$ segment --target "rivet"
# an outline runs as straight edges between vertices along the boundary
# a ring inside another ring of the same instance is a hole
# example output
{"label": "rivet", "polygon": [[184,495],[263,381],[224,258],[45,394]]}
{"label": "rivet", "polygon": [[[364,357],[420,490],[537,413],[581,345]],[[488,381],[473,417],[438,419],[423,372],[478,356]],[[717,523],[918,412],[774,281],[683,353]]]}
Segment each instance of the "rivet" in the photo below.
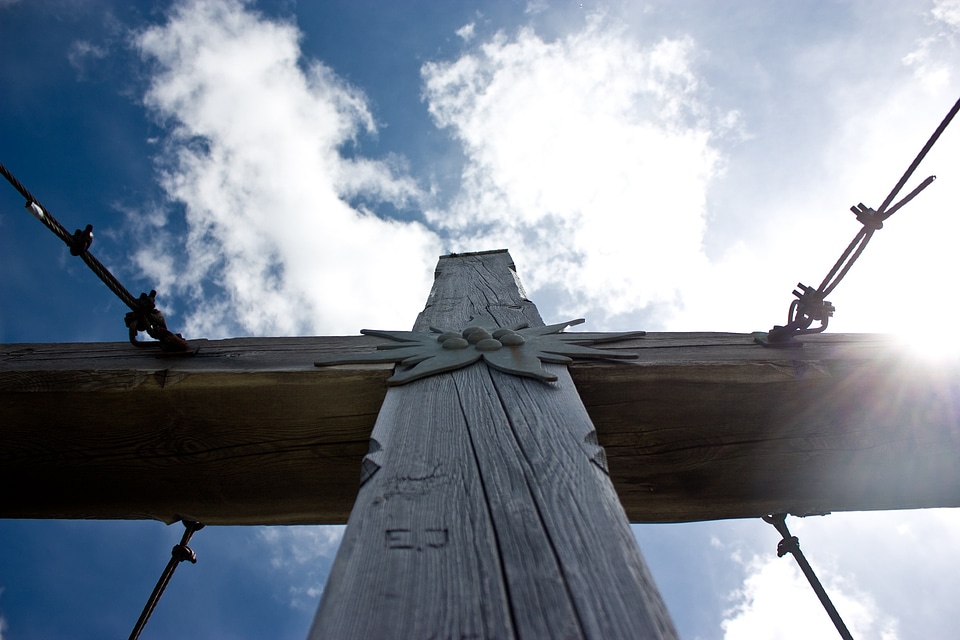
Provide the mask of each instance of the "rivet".
{"label": "rivet", "polygon": [[476,332],[481,332],[479,331],[487,332],[483,327],[473,326],[468,326],[462,330],[461,335],[463,338],[468,339],[470,335]]}
{"label": "rivet", "polygon": [[455,350],[464,349],[468,347],[469,345],[468,341],[460,337],[452,337],[442,342],[442,348],[447,349]]}
{"label": "rivet", "polygon": [[502,344],[506,346],[517,346],[521,345],[525,343],[525,337],[517,333],[511,333],[501,336],[499,339]]}
{"label": "rivet", "polygon": [[495,351],[501,349],[503,345],[500,341],[493,338],[485,338],[480,340],[475,344],[475,348],[479,351]]}
{"label": "rivet", "polygon": [[470,332],[466,337],[467,341],[473,344],[476,344],[483,340],[492,339],[491,335],[486,329],[481,329],[476,331]]}

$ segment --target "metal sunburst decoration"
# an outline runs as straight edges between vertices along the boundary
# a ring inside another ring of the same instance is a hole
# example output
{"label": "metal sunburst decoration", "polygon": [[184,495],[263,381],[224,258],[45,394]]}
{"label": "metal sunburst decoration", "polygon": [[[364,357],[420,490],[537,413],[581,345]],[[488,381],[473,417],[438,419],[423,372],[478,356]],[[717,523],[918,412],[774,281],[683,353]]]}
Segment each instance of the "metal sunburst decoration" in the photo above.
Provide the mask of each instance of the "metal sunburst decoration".
{"label": "metal sunburst decoration", "polygon": [[482,360],[495,369],[514,375],[534,378],[546,382],[556,381],[556,376],[544,370],[540,363],[570,364],[573,358],[630,359],[638,356],[594,348],[588,345],[625,340],[645,335],[644,331],[619,333],[592,333],[586,332],[562,333],[567,327],[584,323],[584,318],[542,327],[530,327],[526,324],[505,328],[496,327],[492,320],[475,320],[460,332],[431,327],[429,332],[362,330],[362,334],[389,339],[395,343],[378,345],[376,353],[328,358],[315,362],[316,366],[394,362],[399,363],[393,375],[386,382],[390,385],[399,385],[439,373],[455,370]]}

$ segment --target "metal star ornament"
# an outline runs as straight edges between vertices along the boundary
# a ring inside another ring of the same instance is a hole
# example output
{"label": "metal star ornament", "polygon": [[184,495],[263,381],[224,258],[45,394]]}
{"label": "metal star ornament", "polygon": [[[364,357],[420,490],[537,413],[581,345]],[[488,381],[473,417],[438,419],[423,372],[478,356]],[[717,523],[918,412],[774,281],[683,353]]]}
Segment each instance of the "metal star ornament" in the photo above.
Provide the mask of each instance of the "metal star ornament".
{"label": "metal star ornament", "polygon": [[429,332],[362,330],[362,334],[385,338],[394,342],[377,346],[377,353],[329,358],[315,362],[315,366],[396,362],[398,366],[387,384],[395,386],[443,372],[455,370],[482,360],[495,369],[511,374],[538,379],[545,382],[556,381],[556,376],[544,370],[541,362],[568,364],[575,358],[606,358],[627,359],[636,358],[636,354],[625,354],[594,348],[589,345],[623,340],[643,336],[646,332],[606,333],[562,333],[567,327],[583,323],[583,318],[541,327],[530,327],[526,324],[508,328],[494,327],[492,322],[472,321],[470,325],[458,332],[431,327]]}

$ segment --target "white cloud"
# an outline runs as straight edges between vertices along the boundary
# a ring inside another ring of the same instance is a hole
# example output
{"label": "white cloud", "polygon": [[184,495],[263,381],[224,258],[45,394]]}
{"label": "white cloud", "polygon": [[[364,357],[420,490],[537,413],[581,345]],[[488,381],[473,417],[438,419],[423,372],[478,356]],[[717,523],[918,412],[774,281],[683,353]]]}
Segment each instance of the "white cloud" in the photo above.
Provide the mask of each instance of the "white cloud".
{"label": "white cloud", "polygon": [[[922,74],[908,55],[928,38],[930,24],[907,12],[914,20],[880,60],[870,43],[831,32],[806,41],[803,32],[761,58],[753,47],[746,52],[772,84],[717,73],[717,63],[738,64],[737,59],[720,58],[689,36],[655,39],[637,37],[637,26],[621,27],[611,18],[589,17],[583,27],[548,41],[529,28],[476,44],[457,59],[424,65],[424,96],[433,118],[460,142],[467,158],[456,197],[427,211],[428,219],[448,235],[455,251],[509,246],[529,292],[548,319],[584,314],[593,328],[756,331],[783,322],[797,281],[816,286],[858,229],[847,207],[862,200],[876,207],[954,100],[958,79],[931,66]],[[955,226],[948,214],[960,181],[939,182],[907,210],[924,211],[915,228],[896,219],[875,241],[832,299],[840,311],[830,325],[837,331],[916,331],[917,324],[956,317],[955,298],[938,294],[947,286],[940,274],[956,271],[948,244]],[[931,309],[907,326],[902,314],[881,311],[894,290],[912,290]],[[904,192],[929,173],[949,171],[957,145],[943,139]],[[855,28],[871,34],[886,26],[876,12],[854,12]],[[940,36],[927,47],[932,61],[954,59],[953,42]],[[748,82],[748,88],[731,84],[732,79]]]}
{"label": "white cloud", "polygon": [[[163,241],[139,252],[139,266],[159,283],[158,290],[176,293],[189,300],[185,335],[216,337],[230,333],[285,334],[338,331],[354,333],[362,327],[411,323],[429,287],[433,264],[440,251],[438,239],[420,224],[380,219],[364,208],[350,206],[346,200],[357,196],[402,207],[415,206],[422,194],[413,180],[396,168],[400,162],[345,157],[341,150],[359,135],[375,133],[374,119],[362,94],[321,63],[300,60],[299,31],[292,24],[266,19],[237,0],[195,0],[178,4],[169,13],[168,22],[137,34],[136,45],[153,69],[145,104],[168,128],[162,185],[170,199],[184,206],[186,230],[179,236],[174,218]],[[168,257],[172,252],[180,256],[174,266]]]}
{"label": "white cloud", "polygon": [[[741,590],[732,595],[735,605],[726,612],[722,625],[725,639],[764,638],[772,640],[783,640],[833,637],[838,632],[806,580],[791,557],[769,559],[754,557],[747,567],[748,573]],[[881,613],[872,595],[859,589],[851,579],[818,571],[821,582],[852,636],[858,638],[875,638],[879,640],[894,640],[899,637],[897,621]]]}
{"label": "white cloud", "polygon": [[257,536],[269,548],[271,568],[284,575],[282,582],[289,584],[287,595],[289,605],[293,608],[310,612],[315,609],[320,596],[331,564],[345,530],[345,526],[288,526],[286,527],[263,527],[258,530]]}
{"label": "white cloud", "polygon": [[428,210],[428,219],[453,236],[456,250],[510,246],[528,288],[539,302],[550,290],[567,300],[565,313],[579,315],[587,312],[602,325],[604,317],[633,312],[653,303],[673,303],[705,267],[706,260],[701,248],[707,187],[720,169],[721,159],[713,144],[714,132],[701,104],[699,81],[690,66],[695,44],[689,39],[664,39],[650,46],[639,45],[621,29],[594,17],[583,30],[548,43],[528,28],[511,37],[501,34],[455,61],[426,64],[422,70],[430,113],[462,143],[467,159],[460,192],[445,210]]}
{"label": "white cloud", "polygon": [[[826,517],[788,518],[787,524],[800,541],[801,547],[854,637],[888,640],[900,637],[951,637],[956,620],[950,613],[960,584],[960,556],[949,542],[955,538],[960,521],[959,509],[935,509],[931,510],[847,513],[836,513]],[[792,638],[837,637],[831,622],[791,556],[777,558],[774,551],[779,535],[768,525],[761,525],[768,530],[767,536],[745,539],[742,527],[728,527],[731,523],[716,523],[717,550],[743,567],[740,586],[727,596],[729,604],[721,624],[728,638]]]}
{"label": "white cloud", "polygon": [[546,11],[549,7],[547,0],[528,0],[524,12],[529,15],[535,15]]}
{"label": "white cloud", "polygon": [[[951,77],[951,65],[947,62],[956,56],[956,40],[960,30],[960,0],[937,0],[929,12],[934,24],[934,29],[917,43],[917,47],[903,58],[904,63],[913,68],[915,76],[926,86],[933,89],[947,85]],[[945,47],[951,55],[943,56]]]}
{"label": "white cloud", "polygon": [[960,32],[960,0],[935,0],[933,9],[930,11],[934,18],[940,21],[956,32]]}
{"label": "white cloud", "polygon": [[258,536],[272,548],[271,565],[278,568],[309,563],[323,557],[329,557],[337,548],[343,536],[344,527],[339,525],[330,525],[326,526],[305,526],[263,527],[258,530]]}
{"label": "white cloud", "polygon": [[459,29],[455,32],[464,42],[468,42],[474,38],[475,34],[475,23],[472,22],[465,25]]}
{"label": "white cloud", "polygon": [[94,44],[84,40],[77,40],[72,43],[68,49],[67,57],[70,64],[75,68],[82,73],[87,59],[102,59],[107,55],[107,51],[105,47]]}
{"label": "white cloud", "polygon": [[[420,310],[441,241],[421,225],[380,219],[355,202],[390,202],[402,207],[428,206],[424,218],[444,235],[453,251],[511,248],[526,286],[548,319],[584,315],[592,328],[758,331],[782,321],[796,281],[816,285],[855,230],[844,211],[888,179],[887,165],[903,166],[942,115],[938,101],[957,84],[949,74],[919,70],[922,36],[903,49],[903,73],[888,72],[882,80],[894,89],[877,93],[868,72],[857,77],[858,86],[836,75],[836,60],[867,59],[860,41],[822,41],[797,47],[793,59],[763,61],[766,75],[796,74],[795,79],[821,86],[802,110],[818,113],[817,147],[808,130],[787,128],[772,150],[758,137],[760,113],[783,111],[776,87],[754,88],[749,101],[719,110],[702,61],[710,55],[689,36],[643,40],[613,20],[594,16],[581,28],[549,41],[528,28],[479,43],[473,33],[470,49],[456,59],[423,66],[424,100],[435,121],[461,144],[466,161],[459,185],[443,205],[430,204],[400,158],[368,159],[342,151],[360,137],[375,134],[375,120],[362,93],[320,63],[301,60],[295,26],[263,18],[235,0],[178,4],[167,23],[140,34],[136,43],[155,67],[146,103],[171,129],[164,148],[166,192],[185,207],[186,231],[171,217],[165,242],[139,253],[140,264],[165,296],[188,300],[186,335],[354,332],[360,327],[403,326]],[[837,297],[836,330],[892,330],[897,315],[876,313],[876,291],[861,295],[846,282]],[[927,46],[928,60],[941,60],[952,45],[942,37]],[[944,272],[928,263],[937,252],[920,252],[921,273]],[[939,182],[940,199],[922,198],[932,210],[951,196]],[[929,278],[925,295],[943,284]],[[879,251],[875,240],[864,260]]]}

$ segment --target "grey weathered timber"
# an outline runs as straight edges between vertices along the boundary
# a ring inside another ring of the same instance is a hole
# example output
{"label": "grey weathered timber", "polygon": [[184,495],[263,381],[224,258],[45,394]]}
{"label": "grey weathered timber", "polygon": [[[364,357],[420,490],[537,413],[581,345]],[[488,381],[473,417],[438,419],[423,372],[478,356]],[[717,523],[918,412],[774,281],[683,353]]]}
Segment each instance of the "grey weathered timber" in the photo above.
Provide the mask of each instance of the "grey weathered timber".
{"label": "grey weathered timber", "polygon": [[[357,460],[363,457],[392,367],[388,365],[347,365],[324,370],[312,366],[315,359],[374,349],[379,339],[358,337],[250,338],[191,342],[200,352],[192,358],[159,357],[125,343],[0,345],[0,485],[8,489],[0,500],[0,516],[27,518],[153,518],[171,522],[179,512],[213,524],[345,523],[358,489]],[[936,364],[911,359],[890,337],[830,334],[804,337],[804,349],[766,350],[745,333],[648,333],[645,337],[604,347],[639,354],[637,361],[573,363],[569,370],[607,453],[612,480],[631,521],[683,521],[829,511],[960,506],[960,363]]]}
{"label": "grey weathered timber", "polygon": [[[553,384],[507,375],[478,364],[389,390],[371,436],[370,452],[363,461],[363,481],[311,631],[311,638],[667,638],[676,636],[605,470],[605,461],[592,425],[565,368],[553,365],[558,381]],[[474,317],[489,313],[501,327],[526,322],[543,325],[535,307],[523,296],[507,252],[441,257],[431,295],[413,330],[433,326],[460,329]]]}

